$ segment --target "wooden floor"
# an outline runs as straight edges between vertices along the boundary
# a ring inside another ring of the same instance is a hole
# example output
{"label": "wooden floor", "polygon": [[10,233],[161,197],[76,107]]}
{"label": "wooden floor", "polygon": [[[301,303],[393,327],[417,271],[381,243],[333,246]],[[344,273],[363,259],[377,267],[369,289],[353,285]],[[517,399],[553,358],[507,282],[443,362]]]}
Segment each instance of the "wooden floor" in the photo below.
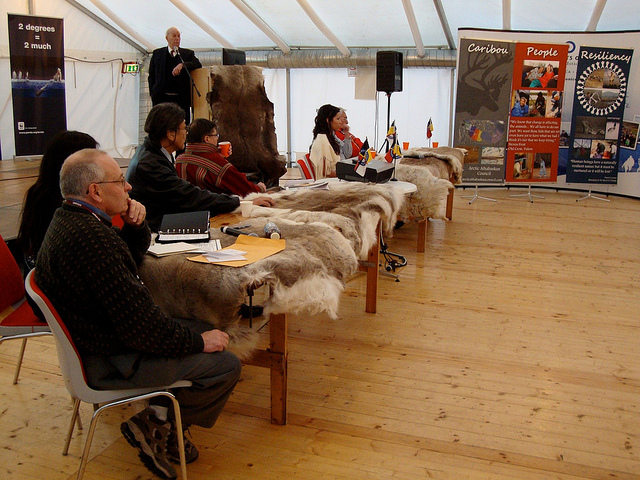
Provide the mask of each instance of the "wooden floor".
{"label": "wooden floor", "polygon": [[[481,192],[500,201],[496,204],[478,199],[470,206],[457,190],[452,222],[430,221],[425,254],[415,254],[416,224],[398,229],[389,247],[406,255],[410,264],[400,270],[402,280],[380,279],[378,314],[364,314],[365,277],[357,277],[348,284],[337,321],[321,315],[290,318],[289,418],[286,427],[269,424],[268,371],[248,366],[219,422],[211,429],[192,428],[192,436],[201,453],[199,460],[188,466],[189,479],[338,479],[343,480],[416,479],[640,479],[640,200],[617,198],[608,204],[591,199],[577,204],[578,193],[542,192],[547,198],[530,203],[524,198],[510,198],[507,189]],[[73,440],[69,457],[60,456],[72,405],[58,374],[53,341],[48,338],[30,340],[19,385],[10,384],[19,341],[0,346],[0,443],[0,479],[50,480],[75,478],[84,433]],[[110,413],[98,427],[85,479],[152,479],[119,432],[119,423],[135,411],[133,407]],[[84,405],[82,412],[87,425],[91,408]]]}

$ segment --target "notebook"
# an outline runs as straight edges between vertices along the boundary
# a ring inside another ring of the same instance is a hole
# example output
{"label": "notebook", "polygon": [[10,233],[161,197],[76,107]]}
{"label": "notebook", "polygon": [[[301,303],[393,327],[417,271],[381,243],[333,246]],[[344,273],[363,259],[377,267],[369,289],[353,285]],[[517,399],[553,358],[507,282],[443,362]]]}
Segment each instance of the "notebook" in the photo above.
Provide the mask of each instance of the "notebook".
{"label": "notebook", "polygon": [[210,211],[198,211],[196,212],[189,212],[170,214],[165,214],[162,220],[156,241],[161,242],[181,242],[208,241],[210,237]]}

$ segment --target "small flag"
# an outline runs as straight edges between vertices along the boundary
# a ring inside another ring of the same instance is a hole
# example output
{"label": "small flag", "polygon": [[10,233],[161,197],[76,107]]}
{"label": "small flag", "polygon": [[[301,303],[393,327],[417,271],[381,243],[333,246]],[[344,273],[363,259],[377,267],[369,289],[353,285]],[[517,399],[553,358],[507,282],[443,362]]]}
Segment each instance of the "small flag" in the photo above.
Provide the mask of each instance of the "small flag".
{"label": "small flag", "polygon": [[432,136],[433,128],[434,130],[433,126],[431,118],[430,118],[427,125],[426,130],[426,135],[427,139],[431,138]]}
{"label": "small flag", "polygon": [[368,140],[366,137],[358,156],[358,160],[356,164],[355,171],[359,176],[364,176],[369,158],[367,157],[369,156],[368,152],[369,148]]}
{"label": "small flag", "polygon": [[366,160],[367,153],[369,149],[368,139],[369,138],[365,137],[365,140],[362,145],[359,152],[359,159],[365,158]]}
{"label": "small flag", "polygon": [[395,141],[396,137],[396,133],[395,120],[394,120],[388,130],[387,135],[386,137],[389,142],[389,144],[391,144]]}

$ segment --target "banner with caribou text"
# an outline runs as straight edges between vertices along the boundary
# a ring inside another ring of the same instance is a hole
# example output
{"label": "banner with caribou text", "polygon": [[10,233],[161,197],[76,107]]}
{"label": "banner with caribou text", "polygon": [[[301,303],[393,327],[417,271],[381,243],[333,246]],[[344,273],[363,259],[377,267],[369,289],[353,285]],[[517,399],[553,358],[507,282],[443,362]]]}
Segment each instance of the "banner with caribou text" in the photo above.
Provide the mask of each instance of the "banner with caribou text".
{"label": "banner with caribou text", "polygon": [[467,151],[464,158],[463,183],[503,183],[505,174],[505,153],[507,138],[507,113],[509,106],[516,44],[512,42],[461,38],[459,42],[458,75],[454,135],[454,147],[463,148]]}
{"label": "banner with caribou text", "polygon": [[14,124],[15,150],[17,156],[37,155],[42,154],[49,139],[59,131],[66,129],[66,116],[64,70],[63,19],[9,14],[8,20],[11,78]]}
{"label": "banner with caribou text", "polygon": [[505,181],[520,183],[543,182],[557,182],[562,103],[569,46],[565,44],[546,44],[521,42],[517,44],[514,65],[509,119],[507,159]]}
{"label": "banner with caribou text", "polygon": [[567,183],[601,184],[616,184],[618,176],[618,164],[621,135],[623,131],[623,118],[633,50],[605,47],[581,46],[578,55],[578,60],[569,146],[569,153],[567,165]]}

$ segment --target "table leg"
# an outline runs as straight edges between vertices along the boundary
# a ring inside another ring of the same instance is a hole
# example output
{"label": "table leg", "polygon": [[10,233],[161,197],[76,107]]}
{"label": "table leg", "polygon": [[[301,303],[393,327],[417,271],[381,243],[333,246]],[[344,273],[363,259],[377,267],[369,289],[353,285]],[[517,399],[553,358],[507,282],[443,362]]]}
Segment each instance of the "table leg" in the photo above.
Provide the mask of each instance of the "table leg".
{"label": "table leg", "polygon": [[269,322],[270,339],[269,348],[262,350],[257,350],[252,357],[244,362],[247,365],[269,368],[270,372],[271,408],[271,422],[275,424],[282,425],[286,424],[287,396],[288,352],[288,326],[285,312],[278,314],[271,314]]}
{"label": "table leg", "polygon": [[426,218],[418,223],[417,249],[417,252],[421,253],[425,252],[426,234],[427,233],[428,219]]}
{"label": "table leg", "polygon": [[271,372],[271,422],[275,424],[282,425],[286,424],[287,396],[288,353],[287,322],[286,314],[283,313],[279,314],[272,314],[270,318],[270,351],[273,356],[277,355],[279,360],[270,366]]}

